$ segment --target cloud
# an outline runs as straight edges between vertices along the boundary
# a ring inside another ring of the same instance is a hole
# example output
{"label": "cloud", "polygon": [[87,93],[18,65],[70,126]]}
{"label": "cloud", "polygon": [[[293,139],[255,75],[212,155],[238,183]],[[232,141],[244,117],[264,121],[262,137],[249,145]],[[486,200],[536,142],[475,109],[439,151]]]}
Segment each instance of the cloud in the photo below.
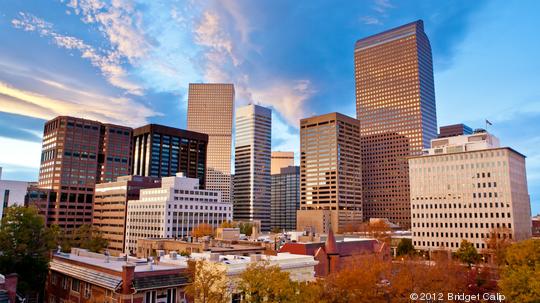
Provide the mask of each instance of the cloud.
{"label": "cloud", "polygon": [[[1,148],[0,151],[1,166],[5,167],[9,165],[12,166],[18,166],[26,168],[30,168],[34,169],[39,168],[40,162],[41,142],[32,142],[14,139],[10,138],[0,137],[0,146],[9,148]],[[11,148],[12,147],[18,147],[16,148]]]}
{"label": "cloud", "polygon": [[20,12],[18,18],[12,20],[12,25],[16,28],[26,31],[38,32],[40,36],[50,38],[57,46],[71,50],[78,50],[83,58],[89,60],[92,65],[100,69],[102,73],[112,85],[126,90],[132,94],[138,95],[142,95],[142,88],[136,84],[127,79],[127,73],[121,65],[122,54],[118,52],[109,50],[104,50],[100,51],[91,46],[80,39],[75,37],[60,34],[55,31],[52,24],[42,19],[28,13]]}
{"label": "cloud", "polygon": [[360,18],[361,22],[362,22],[367,25],[381,25],[383,24],[381,20],[375,17],[371,16],[364,16]]}
{"label": "cloud", "polygon": [[389,0],[374,0],[375,3],[373,7],[374,10],[382,14],[384,13],[389,9],[395,8],[396,7],[392,4],[391,4]]}
{"label": "cloud", "polygon": [[64,96],[70,96],[72,99],[55,98],[34,92],[16,88],[6,83],[0,81],[0,107],[3,112],[22,115],[39,118],[47,120],[59,115],[72,115],[101,121],[133,126],[140,125],[146,123],[148,117],[159,114],[147,107],[128,98],[122,97],[116,98],[79,90],[68,87],[62,84],[47,80],[40,80],[44,83],[49,84],[49,91],[55,88],[59,90],[58,94]]}

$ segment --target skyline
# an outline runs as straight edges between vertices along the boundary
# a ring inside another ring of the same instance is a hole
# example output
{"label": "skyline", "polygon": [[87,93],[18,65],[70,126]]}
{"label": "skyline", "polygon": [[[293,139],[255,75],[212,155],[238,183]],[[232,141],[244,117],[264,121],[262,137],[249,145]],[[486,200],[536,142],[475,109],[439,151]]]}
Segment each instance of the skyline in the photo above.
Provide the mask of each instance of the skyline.
{"label": "skyline", "polygon": [[[190,2],[186,4],[141,3],[135,0],[132,5],[108,5],[95,0],[78,2],[55,1],[50,4],[8,2],[0,11],[0,39],[13,42],[0,45],[0,145],[11,147],[0,151],[0,164],[3,168],[3,179],[37,180],[44,120],[63,114],[134,126],[150,122],[186,129],[187,87],[190,82],[230,82],[235,84],[237,107],[253,100],[273,109],[273,149],[299,151],[299,119],[335,111],[355,117],[353,58],[354,43],[359,39],[422,18],[433,49],[438,126],[462,122],[474,128],[483,127],[485,118],[494,123],[487,129],[500,138],[503,146],[510,146],[527,156],[528,178],[533,214],[540,213],[540,152],[533,148],[540,142],[539,125],[534,123],[540,115],[538,61],[533,53],[540,43],[531,39],[540,25],[533,12],[540,4],[531,1],[528,5],[514,6],[510,3],[478,2],[459,2],[443,4],[378,1],[336,6],[331,2],[285,4],[285,2]],[[515,45],[522,46],[517,57]],[[76,106],[84,103],[83,111]]]}

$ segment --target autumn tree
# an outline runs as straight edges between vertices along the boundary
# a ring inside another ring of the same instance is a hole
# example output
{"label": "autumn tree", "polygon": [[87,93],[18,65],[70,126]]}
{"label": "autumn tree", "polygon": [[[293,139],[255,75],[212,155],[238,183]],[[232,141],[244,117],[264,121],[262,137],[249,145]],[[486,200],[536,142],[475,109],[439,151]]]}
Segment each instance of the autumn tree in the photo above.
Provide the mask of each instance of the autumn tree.
{"label": "autumn tree", "polygon": [[246,222],[241,222],[237,224],[239,225],[238,226],[241,234],[245,234],[246,236],[250,236],[252,235],[253,225],[252,223]]}
{"label": "autumn tree", "polygon": [[529,239],[510,245],[506,250],[504,258],[504,266],[501,268],[499,285],[502,292],[506,297],[509,302],[521,302],[525,303],[532,302],[540,302],[540,240],[534,239]]}
{"label": "autumn tree", "polygon": [[186,287],[186,293],[189,297],[193,298],[193,302],[198,303],[227,303],[231,300],[230,296],[229,281],[226,274],[226,269],[225,265],[205,260],[189,261],[189,269],[192,279],[191,284]]}
{"label": "autumn tree", "polygon": [[221,228],[236,228],[237,226],[237,224],[233,221],[223,221],[220,225]]}
{"label": "autumn tree", "polygon": [[455,254],[458,259],[462,262],[467,264],[469,267],[473,264],[475,264],[480,261],[481,257],[478,253],[474,245],[466,240],[462,240],[462,241],[459,248],[456,252]]}
{"label": "autumn tree", "polygon": [[247,303],[255,303],[266,302],[270,303],[287,302],[295,302],[297,291],[297,285],[290,280],[289,273],[283,271],[277,266],[272,266],[267,262],[252,262],[240,276],[236,284],[237,289],[242,295],[242,302]]}
{"label": "autumn tree", "polygon": [[414,247],[412,243],[412,240],[407,238],[402,238],[404,239],[401,239],[397,247],[397,255],[400,256],[409,255],[414,253],[415,251]]}
{"label": "autumn tree", "polygon": [[44,289],[44,284],[48,268],[48,257],[49,249],[53,248],[53,243],[51,235],[49,231],[45,226],[43,217],[38,214],[38,210],[34,207],[12,206],[5,209],[0,228],[0,273],[19,273],[19,281],[18,290],[24,293],[32,293],[38,290]]}
{"label": "autumn tree", "polygon": [[491,230],[488,236],[484,241],[487,247],[484,252],[489,255],[493,257],[493,263],[499,266],[504,262],[506,249],[512,244],[512,241],[508,235],[511,235],[512,231],[508,228],[496,228]]}
{"label": "autumn tree", "polygon": [[193,228],[193,229],[191,233],[192,236],[196,238],[198,238],[206,236],[212,236],[213,234],[213,228],[211,225],[204,223],[203,223]]}

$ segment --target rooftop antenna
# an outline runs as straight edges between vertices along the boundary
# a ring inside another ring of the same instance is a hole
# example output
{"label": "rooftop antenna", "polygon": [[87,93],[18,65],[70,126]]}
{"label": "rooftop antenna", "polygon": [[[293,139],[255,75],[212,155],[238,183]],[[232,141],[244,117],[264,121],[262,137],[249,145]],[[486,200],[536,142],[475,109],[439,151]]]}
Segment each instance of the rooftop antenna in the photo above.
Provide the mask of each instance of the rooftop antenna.
{"label": "rooftop antenna", "polygon": [[488,129],[488,125],[492,126],[492,124],[489,120],[485,119],[485,128],[486,132]]}

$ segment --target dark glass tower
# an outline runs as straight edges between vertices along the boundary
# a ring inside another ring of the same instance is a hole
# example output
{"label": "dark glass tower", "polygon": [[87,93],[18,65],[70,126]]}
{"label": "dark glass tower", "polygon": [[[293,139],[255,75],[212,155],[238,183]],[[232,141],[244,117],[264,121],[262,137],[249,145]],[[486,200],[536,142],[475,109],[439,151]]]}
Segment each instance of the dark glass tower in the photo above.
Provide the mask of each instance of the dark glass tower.
{"label": "dark glass tower", "polygon": [[366,218],[385,218],[404,227],[410,227],[410,197],[407,158],[421,154],[423,148],[429,148],[430,140],[437,137],[436,116],[432,57],[430,44],[423,27],[423,21],[419,20],[357,41],[355,47],[355,69],[357,116],[360,121],[360,127],[362,151],[362,166],[364,214]]}
{"label": "dark glass tower", "polygon": [[201,133],[190,131],[154,124],[151,124],[134,129],[133,134],[133,175],[156,177],[162,177],[173,176],[178,172],[182,172],[186,177],[199,179],[201,188],[205,188],[206,159],[206,155],[208,140],[208,135]]}

